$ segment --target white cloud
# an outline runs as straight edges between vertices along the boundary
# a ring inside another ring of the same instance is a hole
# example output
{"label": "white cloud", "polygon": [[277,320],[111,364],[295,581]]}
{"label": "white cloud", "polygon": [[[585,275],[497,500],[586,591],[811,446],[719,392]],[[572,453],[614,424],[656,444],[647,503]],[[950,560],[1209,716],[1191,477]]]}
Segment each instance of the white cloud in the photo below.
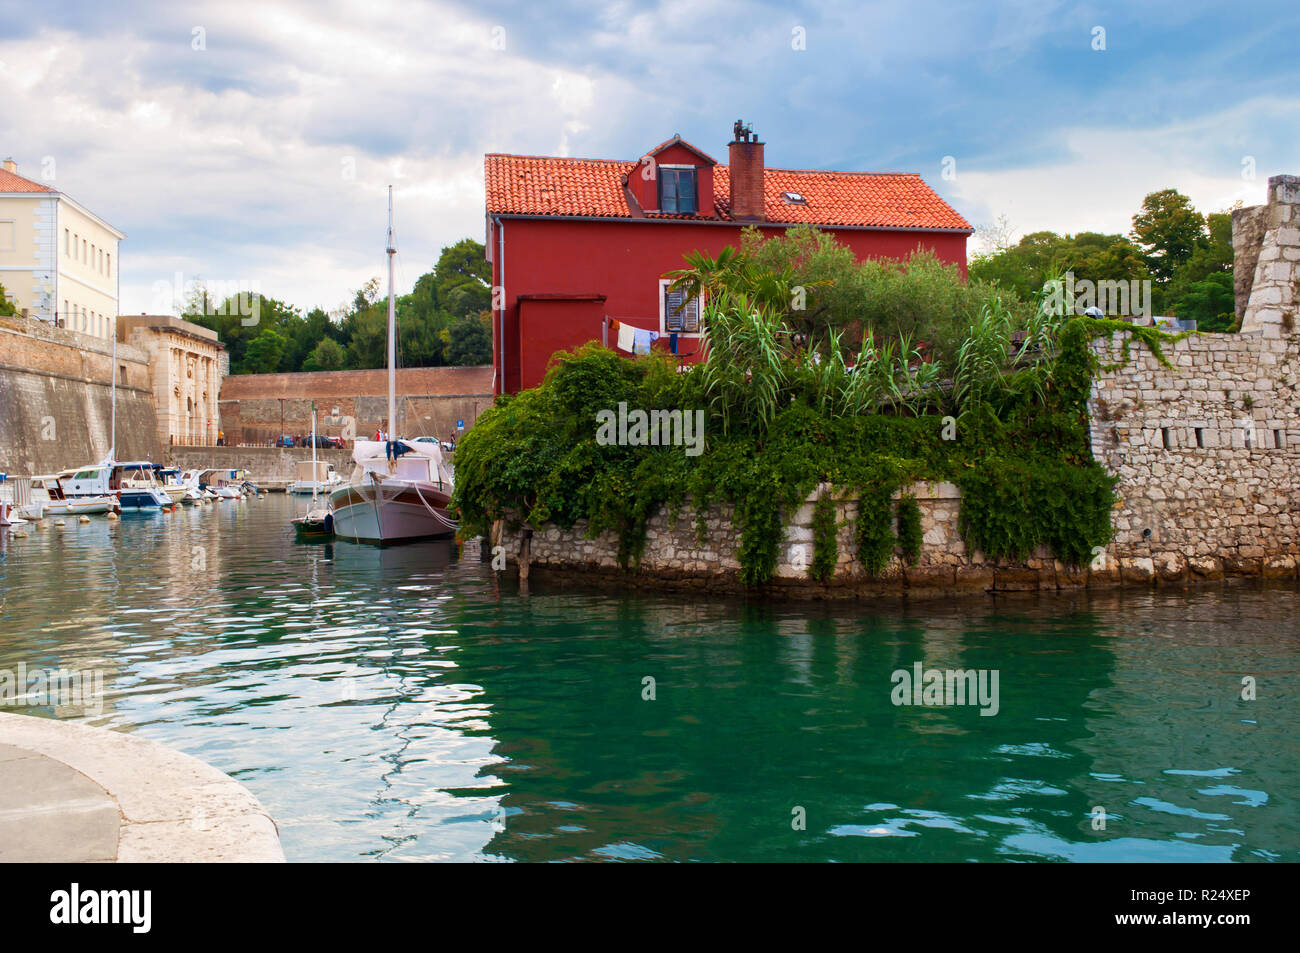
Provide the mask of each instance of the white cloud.
{"label": "white cloud", "polygon": [[[970,162],[958,164],[958,177],[943,189],[947,198],[975,225],[986,223],[1005,213],[1018,238],[1034,231],[1127,233],[1145,195],[1160,189],[1174,188],[1186,194],[1201,212],[1222,211],[1240,199],[1247,206],[1265,201],[1267,176],[1293,171],[1298,152],[1264,145],[1272,140],[1274,125],[1300,125],[1300,102],[1259,98],[1229,110],[1188,121],[1145,130],[1105,128],[1071,129],[1064,134],[1065,159],[1026,167],[981,171]],[[1254,156],[1257,176],[1251,181],[1242,177],[1242,159]],[[1252,146],[1269,150],[1269,154],[1252,153]],[[1206,142],[1217,145],[1207,152]]]}

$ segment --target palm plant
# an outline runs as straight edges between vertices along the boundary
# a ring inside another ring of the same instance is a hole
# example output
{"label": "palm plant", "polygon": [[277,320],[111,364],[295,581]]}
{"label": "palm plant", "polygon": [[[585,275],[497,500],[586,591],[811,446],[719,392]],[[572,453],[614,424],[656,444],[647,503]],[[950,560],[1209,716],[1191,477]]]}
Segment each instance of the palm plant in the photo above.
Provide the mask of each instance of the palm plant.
{"label": "palm plant", "polygon": [[981,307],[980,313],[957,349],[953,378],[953,396],[958,408],[963,411],[988,401],[1003,384],[1007,363],[1013,317],[999,296],[994,296]]}
{"label": "palm plant", "polygon": [[752,301],[745,293],[723,288],[711,300],[705,311],[705,329],[708,340],[708,349],[702,370],[704,390],[714,413],[722,419],[724,432],[729,430],[733,411],[766,427],[775,418],[781,392],[787,382],[786,361],[782,339],[784,328],[780,317]]}

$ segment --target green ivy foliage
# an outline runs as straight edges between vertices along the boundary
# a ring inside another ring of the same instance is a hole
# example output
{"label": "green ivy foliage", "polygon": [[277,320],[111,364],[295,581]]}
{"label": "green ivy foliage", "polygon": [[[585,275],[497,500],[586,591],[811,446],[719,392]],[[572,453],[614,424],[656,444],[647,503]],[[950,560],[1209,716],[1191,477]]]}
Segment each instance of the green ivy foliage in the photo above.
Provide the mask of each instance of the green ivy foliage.
{"label": "green ivy foliage", "polygon": [[[897,545],[912,563],[920,553],[920,526],[915,500],[891,503],[898,490],[917,480],[956,482],[962,493],[960,530],[969,546],[995,558],[1020,559],[1042,545],[1064,563],[1082,567],[1110,537],[1114,479],[1091,457],[1087,401],[1097,363],[1088,342],[1121,329],[1162,358],[1166,334],[1117,322],[1076,319],[1064,324],[1048,372],[1038,367],[1008,373],[993,398],[964,408],[954,430],[938,412],[911,416],[904,411],[833,416],[817,408],[816,396],[792,373],[777,396],[769,423],[736,413],[724,429],[718,409],[710,407],[699,370],[680,374],[667,357],[624,358],[594,343],[557,356],[542,386],[498,399],[457,446],[455,499],[465,535],[485,534],[494,520],[510,517],[538,527],[548,522],[567,528],[586,518],[591,536],[606,530],[618,534],[622,566],[634,570],[644,548],[647,520],[662,507],[675,516],[689,498],[694,507],[697,533],[704,533],[704,515],[713,504],[731,503],[739,538],[740,579],[751,587],[771,580],[783,550],[786,519],[821,481],[860,503],[855,534],[858,560],[873,575],[885,568]],[[621,401],[630,409],[702,410],[706,421],[705,450],[696,457],[680,446],[602,446],[596,439],[599,411],[616,411]],[[829,579],[835,568],[833,504],[817,504],[813,577]]]}
{"label": "green ivy foliage", "polygon": [[812,563],[808,573],[815,579],[821,582],[828,582],[834,574],[838,560],[838,549],[836,507],[834,499],[829,492],[820,495],[814,505],[812,526],[814,551]]}
{"label": "green ivy foliage", "polygon": [[908,564],[914,565],[919,561],[923,539],[920,509],[915,497],[905,494],[899,500],[897,506],[897,532],[900,550]]}

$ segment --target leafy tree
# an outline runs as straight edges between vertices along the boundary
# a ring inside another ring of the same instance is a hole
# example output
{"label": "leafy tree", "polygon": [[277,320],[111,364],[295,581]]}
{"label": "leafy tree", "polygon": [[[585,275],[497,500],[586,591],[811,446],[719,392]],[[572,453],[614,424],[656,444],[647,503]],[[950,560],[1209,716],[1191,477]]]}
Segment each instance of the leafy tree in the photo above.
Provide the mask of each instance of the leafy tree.
{"label": "leafy tree", "polygon": [[492,333],[483,316],[467,315],[457,320],[449,330],[449,342],[446,349],[447,363],[455,365],[464,366],[490,364],[492,360]]}
{"label": "leafy tree", "polygon": [[1179,318],[1197,320],[1199,331],[1227,332],[1236,330],[1236,319],[1233,275],[1225,272],[1215,272],[1200,280],[1187,285],[1172,310]]}
{"label": "leafy tree", "polygon": [[491,266],[487,261],[483,244],[467,237],[442,251],[433,272],[439,305],[456,318],[474,315],[491,308]]}
{"label": "leafy tree", "polygon": [[346,363],[347,355],[343,347],[329,336],[319,341],[304,361],[302,367],[302,371],[323,371],[343,369]]}
{"label": "leafy tree", "polygon": [[386,303],[374,303],[354,312],[345,319],[347,366],[351,369],[364,369],[385,367],[387,362],[387,314]]}
{"label": "leafy tree", "polygon": [[239,373],[271,373],[279,370],[285,350],[291,345],[289,339],[269,324],[249,343]]}
{"label": "leafy tree", "polygon": [[1189,260],[1198,246],[1207,239],[1205,218],[1191,206],[1191,199],[1174,189],[1165,189],[1146,195],[1141,209],[1133,218],[1132,238],[1143,249],[1150,271],[1162,283],[1171,279],[1177,270]]}
{"label": "leafy tree", "polygon": [[0,284],[0,315],[7,316],[11,316],[16,315],[16,308],[12,299],[7,298],[3,284]]}

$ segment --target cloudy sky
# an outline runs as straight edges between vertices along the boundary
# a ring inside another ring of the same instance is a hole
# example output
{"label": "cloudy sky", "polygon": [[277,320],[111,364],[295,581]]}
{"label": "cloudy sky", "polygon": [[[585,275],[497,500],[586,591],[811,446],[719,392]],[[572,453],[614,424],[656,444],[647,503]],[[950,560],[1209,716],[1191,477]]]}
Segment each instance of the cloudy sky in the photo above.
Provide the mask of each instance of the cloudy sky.
{"label": "cloudy sky", "polygon": [[1300,171],[1300,69],[1291,4],[986,2],[982,3],[746,3],[676,0],[658,3],[490,3],[304,0],[205,3],[79,2],[0,0],[0,148],[32,179],[42,177],[129,234],[121,252],[123,313],[159,309],[159,291],[181,281],[242,282],[302,307],[335,308],[384,267],[385,185],[395,185],[400,293],[432,266],[442,245],[484,232],[483,153],[504,152],[633,159],[676,132],[721,160],[736,117],[752,122],[772,167],[918,172],[975,225],[1005,215],[1017,234],[1041,229],[1125,231],[1144,193],[1178,187],[1206,211],[1262,201],[1268,175]]}

